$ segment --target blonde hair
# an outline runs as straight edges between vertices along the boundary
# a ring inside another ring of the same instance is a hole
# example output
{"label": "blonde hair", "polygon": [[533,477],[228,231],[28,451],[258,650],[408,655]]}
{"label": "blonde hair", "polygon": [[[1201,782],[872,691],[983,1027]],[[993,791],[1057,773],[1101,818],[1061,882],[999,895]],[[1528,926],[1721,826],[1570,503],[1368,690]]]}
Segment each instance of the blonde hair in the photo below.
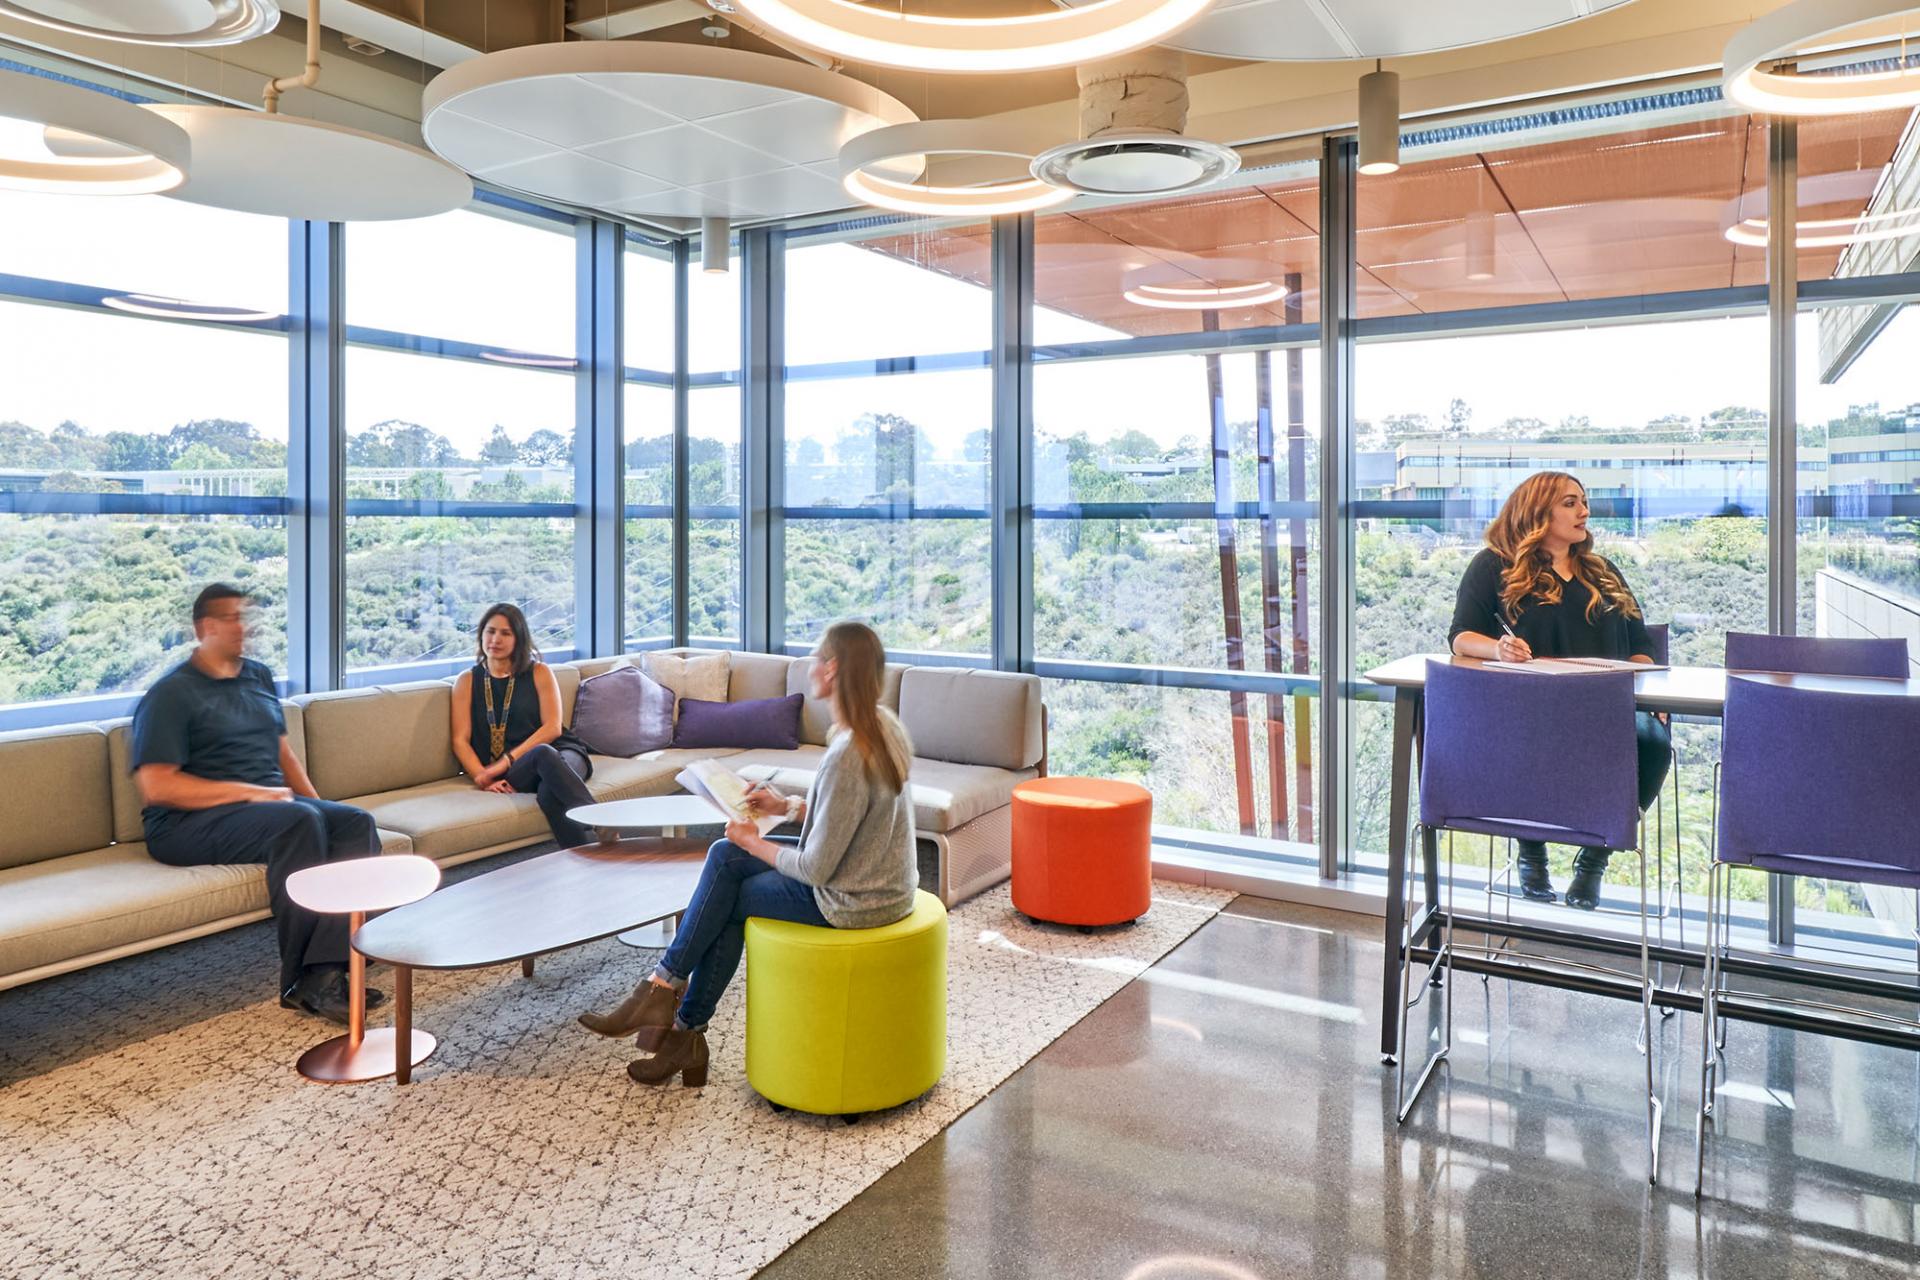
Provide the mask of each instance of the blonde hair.
{"label": "blonde hair", "polygon": [[[1517,620],[1516,607],[1531,594],[1550,605],[1560,602],[1564,588],[1543,542],[1565,481],[1584,489],[1575,477],[1560,471],[1540,471],[1528,477],[1514,489],[1485,533],[1485,543],[1505,562],[1499,599],[1509,621]],[[1642,616],[1637,602],[1621,577],[1594,551],[1591,531],[1568,551],[1572,574],[1590,591],[1586,614],[1590,623],[1602,603],[1631,619]]]}
{"label": "blonde hair", "polygon": [[880,706],[886,657],[882,642],[871,628],[859,622],[841,621],[829,627],[816,649],[816,659],[836,662],[835,686],[832,699],[834,720],[851,735],[869,778],[894,794],[904,791],[910,759],[899,734],[888,733],[884,721],[889,714]]}

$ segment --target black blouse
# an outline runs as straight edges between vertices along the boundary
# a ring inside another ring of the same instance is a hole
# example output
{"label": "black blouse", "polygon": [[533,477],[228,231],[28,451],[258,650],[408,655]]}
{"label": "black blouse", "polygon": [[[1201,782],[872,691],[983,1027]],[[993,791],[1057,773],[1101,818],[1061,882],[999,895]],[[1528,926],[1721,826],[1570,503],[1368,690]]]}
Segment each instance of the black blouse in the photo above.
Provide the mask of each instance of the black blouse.
{"label": "black blouse", "polygon": [[484,665],[476,664],[472,671],[470,695],[470,745],[484,766],[493,762],[485,699],[485,682],[491,681],[495,717],[505,716],[505,749],[510,751],[538,731],[542,723],[538,691],[532,669],[513,677],[513,696],[510,705],[506,699],[508,678],[491,677]]}
{"label": "black blouse", "polygon": [[[1589,622],[1586,611],[1591,593],[1578,578],[1563,581],[1561,600],[1551,605],[1532,594],[1520,601],[1509,621],[1514,632],[1525,641],[1536,657],[1593,657],[1623,660],[1637,656],[1652,656],[1652,648],[1643,617],[1628,617],[1602,599]],[[1501,635],[1501,580],[1506,564],[1492,548],[1483,548],[1471,561],[1461,581],[1448,639],[1450,647],[1459,633],[1471,631],[1497,640]],[[1625,578],[1609,559],[1605,561],[1625,585]]]}

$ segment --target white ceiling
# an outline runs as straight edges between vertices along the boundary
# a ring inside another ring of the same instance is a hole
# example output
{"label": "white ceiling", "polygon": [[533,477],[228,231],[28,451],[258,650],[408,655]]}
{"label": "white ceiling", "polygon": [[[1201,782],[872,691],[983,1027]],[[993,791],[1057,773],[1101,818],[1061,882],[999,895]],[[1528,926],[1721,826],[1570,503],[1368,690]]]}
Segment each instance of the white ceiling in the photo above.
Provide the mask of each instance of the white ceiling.
{"label": "white ceiling", "polygon": [[[1574,21],[1632,0],[1220,0],[1213,10],[1167,43],[1190,52],[1237,59],[1307,61],[1404,56],[1495,41]],[[1082,5],[1092,0],[1057,0],[1064,5]]]}
{"label": "white ceiling", "polygon": [[510,50],[462,63],[436,77],[426,90],[423,135],[435,153],[488,182],[568,204],[626,214],[671,217],[784,218],[842,208],[849,202],[838,181],[837,156],[842,143],[871,129],[916,119],[902,103],[866,85],[807,64],[742,51],[676,44],[583,41]]}

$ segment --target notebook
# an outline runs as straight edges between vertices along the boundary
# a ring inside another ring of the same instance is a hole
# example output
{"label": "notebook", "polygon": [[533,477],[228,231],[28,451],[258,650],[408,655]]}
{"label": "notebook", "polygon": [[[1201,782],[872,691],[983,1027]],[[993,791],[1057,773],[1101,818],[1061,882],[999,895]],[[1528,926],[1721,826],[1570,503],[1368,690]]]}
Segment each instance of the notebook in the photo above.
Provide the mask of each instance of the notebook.
{"label": "notebook", "polygon": [[1600,658],[1540,658],[1525,662],[1486,661],[1482,663],[1485,668],[1555,675],[1584,674],[1612,671],[1630,671],[1636,673],[1669,669],[1665,664],[1651,664]]}

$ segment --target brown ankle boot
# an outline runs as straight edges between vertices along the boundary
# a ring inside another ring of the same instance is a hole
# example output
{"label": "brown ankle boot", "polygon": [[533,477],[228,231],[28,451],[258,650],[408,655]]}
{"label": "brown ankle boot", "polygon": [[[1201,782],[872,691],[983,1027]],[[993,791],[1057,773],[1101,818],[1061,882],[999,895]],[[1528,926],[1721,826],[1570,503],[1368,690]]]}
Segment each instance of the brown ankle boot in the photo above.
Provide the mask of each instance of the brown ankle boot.
{"label": "brown ankle boot", "polygon": [[690,1088],[703,1087],[707,1081],[709,1058],[704,1032],[671,1028],[662,1035],[657,1053],[650,1058],[637,1059],[629,1064],[627,1071],[631,1079],[638,1083],[657,1086],[668,1083],[676,1073],[681,1075],[683,1084]]}
{"label": "brown ankle boot", "polygon": [[670,1028],[681,998],[673,988],[661,986],[649,979],[640,984],[630,996],[614,1009],[606,1013],[590,1012],[579,1016],[578,1020],[584,1027],[601,1035],[616,1038],[635,1033],[644,1028]]}

